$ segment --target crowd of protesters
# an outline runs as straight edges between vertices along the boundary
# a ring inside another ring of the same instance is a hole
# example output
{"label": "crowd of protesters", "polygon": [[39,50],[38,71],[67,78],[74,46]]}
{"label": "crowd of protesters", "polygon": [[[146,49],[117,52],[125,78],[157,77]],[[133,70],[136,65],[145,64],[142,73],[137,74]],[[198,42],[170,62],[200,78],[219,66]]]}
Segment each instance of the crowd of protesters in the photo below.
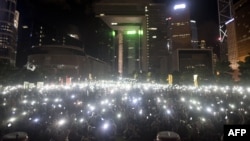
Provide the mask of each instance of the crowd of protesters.
{"label": "crowd of protesters", "polygon": [[223,128],[225,124],[249,124],[250,99],[249,96],[250,92],[243,88],[204,86],[197,87],[161,85],[152,84],[140,85],[135,83],[123,84],[118,83],[111,86],[103,86],[110,82],[93,82],[80,85],[60,85],[56,86],[52,85],[41,88],[36,87],[32,88],[27,88],[15,86],[2,87],[0,95],[0,122],[0,137],[8,133],[16,131],[23,131],[28,133],[29,141],[117,141],[137,141],[142,140],[147,141],[151,141],[155,139],[157,133],[161,131],[173,131],[179,134],[182,141],[220,141],[223,134]]}

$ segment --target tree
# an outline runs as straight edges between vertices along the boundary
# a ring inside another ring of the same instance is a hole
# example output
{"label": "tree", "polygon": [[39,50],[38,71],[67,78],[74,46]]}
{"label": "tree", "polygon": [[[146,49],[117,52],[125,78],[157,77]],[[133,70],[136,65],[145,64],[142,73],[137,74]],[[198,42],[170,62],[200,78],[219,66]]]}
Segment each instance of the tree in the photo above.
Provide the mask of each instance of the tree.
{"label": "tree", "polygon": [[0,85],[5,85],[3,84],[11,83],[10,80],[11,82],[10,78],[15,71],[16,71],[15,67],[12,66],[8,63],[3,62],[5,61],[1,61],[0,64]]}
{"label": "tree", "polygon": [[3,61],[0,61],[0,85],[10,85],[23,83],[25,81],[32,82],[34,83],[38,81],[41,81],[43,77],[42,78],[42,73],[37,70],[33,70],[33,71],[27,69],[26,67],[20,68],[15,67],[11,65],[10,64]]}
{"label": "tree", "polygon": [[173,78],[173,84],[180,84],[181,74],[182,73],[178,71],[174,71],[172,74]]}
{"label": "tree", "polygon": [[250,76],[249,78],[250,74],[250,55],[248,55],[247,57],[246,55],[244,62],[242,61],[238,62],[239,66],[240,76],[240,83],[243,84],[250,84]]}
{"label": "tree", "polygon": [[212,70],[204,66],[196,66],[194,69],[194,73],[192,74],[197,74],[198,76],[198,81],[199,85],[209,84],[214,82],[214,75],[212,71],[210,71]]}
{"label": "tree", "polygon": [[216,61],[215,72],[216,76],[216,80],[218,84],[232,84],[233,82],[233,76],[232,78],[233,71],[231,67],[230,66],[231,63],[228,61],[218,61],[217,63]]}

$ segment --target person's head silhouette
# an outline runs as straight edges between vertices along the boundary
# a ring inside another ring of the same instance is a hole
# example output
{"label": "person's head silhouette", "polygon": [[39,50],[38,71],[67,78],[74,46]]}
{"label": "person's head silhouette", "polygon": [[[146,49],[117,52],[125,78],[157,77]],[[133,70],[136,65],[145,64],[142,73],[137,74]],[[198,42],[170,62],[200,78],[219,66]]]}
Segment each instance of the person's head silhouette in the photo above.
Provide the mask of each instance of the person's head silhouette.
{"label": "person's head silhouette", "polygon": [[171,131],[162,131],[158,133],[157,132],[156,141],[181,141],[179,134],[176,133]]}

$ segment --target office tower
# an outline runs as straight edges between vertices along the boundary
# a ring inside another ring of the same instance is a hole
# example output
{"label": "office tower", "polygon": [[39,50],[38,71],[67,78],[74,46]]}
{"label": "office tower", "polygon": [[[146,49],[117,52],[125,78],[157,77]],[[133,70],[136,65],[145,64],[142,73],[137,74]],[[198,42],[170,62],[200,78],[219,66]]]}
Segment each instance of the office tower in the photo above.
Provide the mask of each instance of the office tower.
{"label": "office tower", "polygon": [[227,32],[227,47],[228,57],[228,61],[232,64],[230,65],[233,70],[239,69],[238,68],[238,63],[236,62],[240,61],[238,59],[238,52],[236,36],[235,22],[233,17],[232,19],[225,23],[226,24]]}
{"label": "office tower", "polygon": [[250,6],[250,1],[248,0],[241,0],[234,4],[234,12],[235,26],[237,43],[238,53],[238,60],[240,61],[244,61],[245,57],[249,55],[250,53],[250,15],[250,10],[249,12]]}
{"label": "office tower", "polygon": [[166,10],[167,6],[164,4],[158,4],[143,0],[138,1],[128,0],[124,1],[120,0],[119,1],[113,0],[106,1],[104,0],[95,4],[95,11],[96,15],[104,21],[111,29],[115,31],[114,42],[114,53],[115,71],[124,76],[132,74],[134,72],[152,72],[158,74],[166,73],[167,65],[167,52],[168,48],[167,43],[167,33]]}
{"label": "office tower", "polygon": [[114,72],[119,74],[121,76],[125,76],[132,73],[136,71],[140,71],[144,66],[143,61],[141,60],[146,60],[145,43],[145,39],[143,35],[146,33],[145,15],[144,10],[145,12],[145,6],[144,1],[138,2],[140,1],[136,1],[128,0],[130,1],[103,0],[95,4],[95,10],[96,16],[103,20],[114,32],[113,45],[113,62]]}
{"label": "office tower", "polygon": [[16,62],[16,56],[17,38],[17,33],[18,25],[19,13],[20,12],[16,11],[16,0],[0,0],[0,60],[4,62],[5,63],[10,64],[13,66],[15,66]]}
{"label": "office tower", "polygon": [[205,46],[205,41],[203,42],[201,47],[198,47],[198,38],[196,22],[194,20],[190,20],[190,8],[189,10],[190,5],[185,1],[175,1],[170,5],[169,12],[169,17],[167,18],[168,26],[168,36],[169,40],[168,42],[169,46],[168,69],[168,73],[173,73],[171,72],[178,71],[183,72],[189,70],[193,70],[196,68],[206,68],[211,74],[213,71],[213,61],[212,63],[213,54],[211,49],[206,49]]}
{"label": "office tower", "polygon": [[234,71],[233,76],[234,80],[237,81],[239,80],[239,74],[238,70],[239,64],[238,65],[239,60],[244,62],[245,57],[249,55],[250,51],[249,47],[250,41],[250,18],[249,20],[250,15],[249,10],[250,6],[250,2],[247,0],[241,0],[236,2],[235,2],[233,6],[232,5],[233,13],[233,17],[225,23],[227,32],[227,44],[228,50],[227,48],[228,56],[228,61],[231,63],[230,66]]}
{"label": "office tower", "polygon": [[[169,5],[165,3],[152,3],[149,1],[144,1],[140,3],[139,1],[116,1],[114,0],[110,1],[104,0],[95,4],[95,14],[104,21],[111,29],[115,30],[114,47],[115,65],[116,70],[120,75],[124,76],[128,75],[135,71],[140,72],[152,72],[155,78],[166,78],[167,74],[177,70],[179,72],[180,64],[185,67],[188,66],[203,65],[208,67],[212,72],[212,53],[210,49],[199,50],[198,45],[198,39],[196,23],[194,20],[190,20],[189,6],[184,3],[174,2]],[[191,59],[192,64],[188,64],[180,62],[185,53],[192,55],[188,55]],[[199,57],[203,62],[199,61]]]}
{"label": "office tower", "polygon": [[109,64],[98,59],[88,55],[85,53],[83,48],[79,48],[78,46],[62,45],[39,45],[37,46],[33,46],[29,55],[28,54],[27,64],[27,68],[33,71],[37,69],[45,75],[47,80],[56,80],[60,77],[64,77],[67,76],[72,77],[76,80],[84,80],[89,78],[90,74],[94,79],[95,77],[99,79],[109,76],[110,71],[110,67]]}
{"label": "office tower", "polygon": [[172,4],[170,6],[169,10],[170,20],[168,20],[169,24],[169,28],[171,44],[171,50],[173,51],[179,48],[192,48],[191,40],[192,40],[191,32],[190,17],[190,11],[189,6],[187,3],[183,2],[179,1],[181,2],[175,2]]}
{"label": "office tower", "polygon": [[[155,3],[151,3],[145,7],[147,8],[145,11],[147,24],[147,38],[148,66],[148,71],[151,72],[156,75],[166,75],[168,66],[167,65],[167,58],[169,47],[167,43],[168,41],[167,33],[168,31],[167,24],[168,24],[166,19],[167,17],[167,6],[164,4]],[[155,76],[158,77],[160,76]]]}
{"label": "office tower", "polygon": [[195,20],[190,20],[191,32],[191,40],[192,48],[199,48],[198,36],[197,25]]}
{"label": "office tower", "polygon": [[23,31],[18,35],[20,36],[19,40],[19,44],[20,48],[24,48],[28,49],[32,47],[33,46],[52,45],[68,45],[82,47],[84,43],[80,40],[80,36],[79,29],[75,26],[59,26],[52,23],[46,23],[33,20],[29,20],[29,22],[24,23],[20,24],[20,31]]}
{"label": "office tower", "polygon": [[83,48],[83,43],[80,39],[80,35],[78,29],[74,26],[65,26],[61,27],[51,23],[45,23],[34,20],[28,19],[21,19],[20,23],[19,34],[18,43],[17,62],[17,66],[19,67],[23,67],[27,62],[27,58],[29,54],[30,49],[35,46],[52,45],[65,45],[76,46],[80,48]]}
{"label": "office tower", "polygon": [[[27,56],[27,68],[33,70],[38,70],[44,74],[49,76],[53,76],[53,78],[58,79],[59,77],[63,77],[68,76],[83,80],[87,78],[90,73],[93,77],[102,78],[108,74],[109,70],[109,64],[107,64],[103,61],[97,58],[95,58],[87,54],[86,53],[83,46],[83,42],[80,40],[80,36],[79,31],[75,26],[65,26],[62,28],[58,26],[40,23],[36,22],[29,28],[32,28],[30,36],[31,46],[29,49],[29,52]],[[50,77],[46,79],[51,79]]]}

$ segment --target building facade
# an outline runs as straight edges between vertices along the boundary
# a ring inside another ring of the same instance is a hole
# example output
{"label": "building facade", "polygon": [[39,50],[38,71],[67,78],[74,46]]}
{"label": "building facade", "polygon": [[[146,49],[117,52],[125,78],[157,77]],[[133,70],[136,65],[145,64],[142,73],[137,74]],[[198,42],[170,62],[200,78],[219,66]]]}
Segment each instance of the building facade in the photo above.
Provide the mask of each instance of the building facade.
{"label": "building facade", "polygon": [[0,0],[0,60],[4,62],[5,63],[10,64],[13,66],[15,66],[16,62],[16,57],[17,39],[17,33],[18,27],[19,13],[20,12],[16,11],[16,7],[17,1],[15,0]]}
{"label": "building facade", "polygon": [[236,2],[235,2],[232,7],[233,11],[233,17],[225,23],[227,31],[227,43],[228,61],[231,63],[230,66],[234,71],[233,76],[234,81],[239,81],[239,72],[238,68],[239,66],[238,62],[240,61],[244,62],[245,61],[245,57],[249,55],[250,53],[250,19],[249,21],[250,14],[249,10],[250,6],[250,2],[247,0],[240,0]]}
{"label": "building facade", "polygon": [[147,10],[145,11],[147,20],[147,40],[148,64],[148,72],[151,72],[156,75],[156,74],[161,75],[155,77],[159,77],[167,74],[168,65],[167,67],[168,62],[168,57],[167,59],[169,49],[168,42],[168,33],[167,24],[168,24],[166,19],[167,17],[167,8],[166,4],[151,3],[147,6]]}
{"label": "building facade", "polygon": [[106,1],[104,0],[95,4],[95,11],[96,15],[104,21],[109,27],[115,31],[114,42],[113,46],[115,51],[114,52],[115,71],[124,76],[129,75],[135,72],[152,72],[156,74],[165,74],[167,71],[167,52],[168,48],[167,43],[167,21],[166,23],[167,8],[166,4],[161,3],[153,3],[149,0],[145,0],[135,1],[131,0],[121,1],[123,0],[118,1],[112,0]]}
{"label": "building facade", "polygon": [[196,21],[190,19],[190,8],[189,10],[190,5],[188,3],[181,1],[177,1],[170,4],[168,9],[169,17],[167,18],[168,24],[169,51],[169,56],[168,58],[169,62],[168,66],[169,66],[168,72],[171,73],[175,71],[179,71],[182,72],[187,70],[188,69],[195,69],[195,67],[202,67],[207,68],[211,73],[213,70],[213,66],[212,57],[213,59],[212,51],[211,49],[207,49],[205,45],[205,41],[200,42],[200,47],[198,43],[198,38]]}
{"label": "building facade", "polygon": [[45,74],[50,74],[50,76],[57,78],[61,76],[69,76],[73,78],[81,78],[81,80],[89,79],[89,75],[94,78],[99,78],[97,79],[103,78],[109,74],[110,74],[110,65],[96,58],[90,56],[86,54],[82,48],[76,46],[62,45],[42,45],[40,46],[34,46],[31,50],[30,54],[29,54],[27,63],[29,67],[35,70],[36,69]]}
{"label": "building facade", "polygon": [[[117,31],[114,47],[116,51],[114,54],[117,66],[115,66],[117,72],[122,75],[127,75],[133,72],[149,72],[155,75],[156,78],[166,78],[167,74],[171,73],[174,71],[179,71],[179,66],[178,51],[182,49],[200,49],[198,45],[198,38],[196,21],[190,19],[190,12],[189,5],[186,3],[173,2],[165,3],[154,3],[150,1],[118,1],[112,0],[110,1],[104,0],[95,4],[95,14],[100,18],[112,29]],[[133,30],[138,35],[132,35],[135,37],[128,37],[127,32]],[[210,56],[208,63],[212,61],[212,55],[208,55]],[[211,64],[208,66],[212,72]],[[133,53],[132,57],[128,52]]]}
{"label": "building facade", "polygon": [[[191,30],[191,40],[192,48],[197,49],[195,48],[199,48],[198,34],[196,21],[194,20],[190,20]],[[202,48],[201,45],[200,48]]]}
{"label": "building facade", "polygon": [[234,16],[235,24],[236,36],[238,52],[238,60],[240,61],[244,61],[245,57],[249,55],[250,53],[250,15],[250,10],[249,12],[250,6],[250,1],[248,0],[241,0],[235,4],[234,7]]}
{"label": "building facade", "polygon": [[181,3],[176,2],[171,4],[169,10],[170,20],[167,21],[171,22],[169,24],[169,28],[171,43],[171,50],[173,51],[179,48],[192,48],[191,39],[192,41],[192,30],[190,22],[190,10],[188,5],[189,4],[180,2]]}
{"label": "building facade", "polygon": [[114,72],[121,76],[131,75],[133,72],[147,69],[147,58],[146,39],[145,35],[146,31],[145,5],[146,1],[134,1],[130,0],[128,1],[102,0],[104,1],[97,2],[94,7],[95,12],[97,17],[103,20],[109,27],[109,28],[113,30],[113,46],[112,44],[113,52],[113,68]]}

